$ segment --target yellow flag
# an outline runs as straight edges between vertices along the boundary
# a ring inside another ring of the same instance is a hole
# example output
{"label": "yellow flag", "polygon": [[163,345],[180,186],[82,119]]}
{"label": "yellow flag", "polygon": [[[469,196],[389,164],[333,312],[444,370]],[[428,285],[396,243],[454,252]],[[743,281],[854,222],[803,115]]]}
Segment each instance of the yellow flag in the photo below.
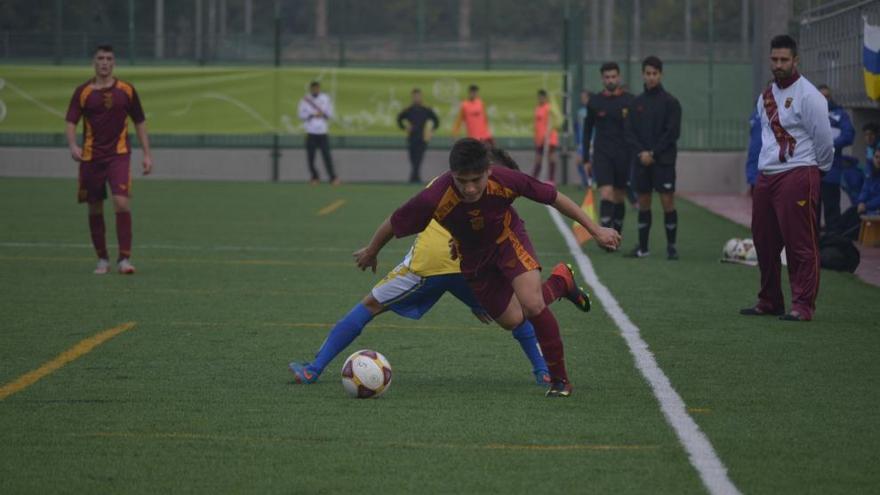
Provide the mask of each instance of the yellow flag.
{"label": "yellow flag", "polygon": [[[581,206],[582,209],[592,221],[596,221],[596,216],[593,192],[592,188],[588,188]],[[586,229],[576,222],[573,222],[572,229],[574,234],[579,245],[583,245],[593,237],[591,235]]]}

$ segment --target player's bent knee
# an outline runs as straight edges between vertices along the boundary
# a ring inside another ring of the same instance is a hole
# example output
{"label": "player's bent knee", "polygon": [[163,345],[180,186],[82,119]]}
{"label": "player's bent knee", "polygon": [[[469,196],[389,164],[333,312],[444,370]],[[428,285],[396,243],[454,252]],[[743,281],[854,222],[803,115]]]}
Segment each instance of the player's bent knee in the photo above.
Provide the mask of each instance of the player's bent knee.
{"label": "player's bent knee", "polygon": [[532,318],[542,313],[546,307],[546,305],[543,300],[539,300],[534,302],[522,303],[523,313],[526,318]]}
{"label": "player's bent knee", "polygon": [[385,307],[372,296],[372,294],[368,294],[362,301],[362,303],[367,310],[374,316],[375,316],[384,311]]}

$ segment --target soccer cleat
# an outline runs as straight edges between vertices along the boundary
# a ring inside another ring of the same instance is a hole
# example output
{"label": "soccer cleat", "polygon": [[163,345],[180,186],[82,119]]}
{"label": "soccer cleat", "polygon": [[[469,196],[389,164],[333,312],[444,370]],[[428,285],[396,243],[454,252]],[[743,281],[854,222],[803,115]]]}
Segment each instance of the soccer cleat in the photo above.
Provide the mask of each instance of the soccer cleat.
{"label": "soccer cleat", "polygon": [[535,376],[537,386],[547,386],[551,384],[552,380],[548,371],[546,370],[538,370],[533,372]]}
{"label": "soccer cleat", "polygon": [[341,185],[341,181],[338,177],[333,179],[330,182],[332,186],[337,186]]}
{"label": "soccer cleat", "polygon": [[319,374],[311,369],[310,364],[308,363],[301,364],[295,361],[289,363],[288,367],[290,371],[294,376],[294,382],[298,384],[310,384],[314,383],[318,380]]}
{"label": "soccer cleat", "polygon": [[780,316],[784,315],[784,310],[766,311],[758,309],[756,306],[752,307],[741,309],[739,313],[746,316]]}
{"label": "soccer cleat", "polygon": [[667,249],[667,259],[670,260],[678,260],[679,256],[677,250],[674,246],[668,246]]}
{"label": "soccer cleat", "polygon": [[779,316],[779,320],[784,321],[809,322],[810,320],[801,315],[795,311],[790,312]]}
{"label": "soccer cleat", "polygon": [[590,311],[591,307],[591,300],[588,292],[582,287],[577,286],[575,282],[573,268],[570,264],[558,263],[551,272],[551,276],[555,275],[565,279],[567,292],[565,298],[572,302],[578,309],[584,312]]}
{"label": "soccer cleat", "polygon": [[624,254],[624,257],[629,258],[642,258],[646,257],[650,255],[650,251],[642,251],[637,245],[634,249]]}
{"label": "soccer cleat", "polygon": [[545,397],[551,398],[564,397],[569,397],[572,392],[572,385],[568,381],[564,380],[557,380],[552,383],[545,394]]}
{"label": "soccer cleat", "polygon": [[104,275],[109,273],[109,260],[105,259],[99,259],[97,263],[96,267],[93,273],[97,275]]}
{"label": "soccer cleat", "polygon": [[117,266],[118,273],[126,275],[130,275],[136,272],[135,268],[126,257],[118,261]]}
{"label": "soccer cleat", "polygon": [[320,180],[316,178],[314,178],[309,181],[309,184],[313,186],[318,185],[320,184]]}

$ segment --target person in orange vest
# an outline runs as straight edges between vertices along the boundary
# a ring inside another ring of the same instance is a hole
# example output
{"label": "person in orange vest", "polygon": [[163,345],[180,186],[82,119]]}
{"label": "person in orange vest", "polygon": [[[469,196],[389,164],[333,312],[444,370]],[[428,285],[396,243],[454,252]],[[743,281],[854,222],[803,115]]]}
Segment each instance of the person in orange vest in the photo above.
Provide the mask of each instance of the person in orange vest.
{"label": "person in orange vest", "polygon": [[555,157],[559,144],[557,131],[553,127],[553,121],[557,114],[548,99],[547,91],[540,89],[537,94],[538,102],[534,114],[534,131],[535,159],[532,176],[538,179],[546,156],[548,167],[548,182],[555,185],[555,170],[556,166]]}
{"label": "person in orange vest", "polygon": [[464,122],[467,132],[468,137],[487,143],[493,147],[495,145],[489,125],[488,119],[483,101],[479,97],[479,86],[471,84],[468,89],[468,99],[461,101],[459,113],[454,123],[452,131],[454,136],[458,136],[461,124]]}

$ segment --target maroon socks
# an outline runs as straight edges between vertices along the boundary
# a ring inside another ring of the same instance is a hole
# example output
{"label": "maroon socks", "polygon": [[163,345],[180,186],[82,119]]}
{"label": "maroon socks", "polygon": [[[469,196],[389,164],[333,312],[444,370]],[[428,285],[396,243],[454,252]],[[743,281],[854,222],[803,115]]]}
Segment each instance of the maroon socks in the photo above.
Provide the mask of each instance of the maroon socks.
{"label": "maroon socks", "polygon": [[546,307],[540,314],[529,319],[535,329],[536,335],[550,373],[553,380],[562,380],[567,382],[568,378],[565,366],[564,353],[564,349],[558,324],[554,316],[548,307]]}
{"label": "maroon socks", "polygon": [[89,227],[92,243],[99,259],[108,259],[105,236],[105,226],[103,214],[95,215],[88,215]]}
{"label": "maroon socks", "polygon": [[119,253],[118,260],[129,258],[131,254],[132,236],[132,226],[131,213],[127,211],[125,212],[116,212],[116,227],[119,246]]}

